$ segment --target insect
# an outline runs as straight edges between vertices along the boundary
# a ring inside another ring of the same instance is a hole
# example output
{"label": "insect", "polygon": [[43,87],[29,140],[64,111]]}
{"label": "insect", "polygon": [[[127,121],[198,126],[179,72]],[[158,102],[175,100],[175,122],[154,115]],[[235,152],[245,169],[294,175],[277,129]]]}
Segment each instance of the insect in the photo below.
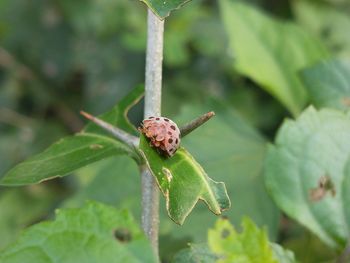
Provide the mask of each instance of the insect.
{"label": "insect", "polygon": [[180,131],[175,122],[167,118],[163,117],[150,117],[142,121],[141,126],[138,130],[143,133],[150,141],[151,146],[156,148],[159,152],[169,157],[173,156],[179,147],[180,143]]}

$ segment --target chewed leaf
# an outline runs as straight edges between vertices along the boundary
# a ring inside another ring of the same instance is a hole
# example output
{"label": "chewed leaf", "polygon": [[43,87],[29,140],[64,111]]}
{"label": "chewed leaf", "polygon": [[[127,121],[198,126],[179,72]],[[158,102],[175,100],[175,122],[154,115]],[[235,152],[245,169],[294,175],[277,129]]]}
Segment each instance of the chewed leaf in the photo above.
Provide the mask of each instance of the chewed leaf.
{"label": "chewed leaf", "polygon": [[350,233],[350,215],[349,211],[350,195],[349,181],[350,175],[349,165],[350,161],[350,115],[336,110],[326,109],[318,111],[310,106],[298,119],[286,121],[279,130],[275,145],[270,145],[265,165],[265,180],[268,189],[277,204],[286,214],[295,219],[319,236],[324,242],[333,247],[341,247],[345,245]]}
{"label": "chewed leaf", "polygon": [[189,248],[180,251],[175,257],[173,263],[213,263],[271,263],[296,263],[294,255],[291,251],[287,250],[275,243],[270,243],[266,230],[267,229],[259,229],[252,220],[247,217],[245,217],[242,222],[242,231],[238,232],[230,222],[226,219],[218,219],[214,228],[209,229],[208,234],[208,244],[190,244]]}
{"label": "chewed leaf", "polygon": [[157,262],[148,241],[131,216],[127,211],[121,211],[109,206],[94,202],[89,202],[84,207],[77,209],[67,209],[57,212],[55,221],[50,221],[37,224],[24,231],[17,241],[0,253],[0,262],[5,263],[15,263],[24,262],[29,263],[48,262],[84,262],[88,263],[103,262],[115,263],[122,262],[138,263],[139,262],[148,262],[153,263]]}
{"label": "chewed leaf", "polygon": [[[192,116],[197,116],[209,109],[216,111],[216,117],[211,119],[209,122],[197,129],[189,136],[184,137],[181,144],[192,154],[205,170],[208,175],[217,181],[223,181],[234,205],[224,214],[231,219],[234,224],[239,224],[242,216],[248,216],[254,220],[259,226],[266,226],[272,240],[276,237],[279,219],[280,215],[278,210],[266,191],[263,182],[263,164],[266,153],[266,140],[261,136],[257,130],[239,116],[238,112],[217,100],[212,100],[206,104],[201,106],[193,104],[183,107],[181,115],[176,119],[177,123],[184,123]],[[195,214],[191,215],[191,219],[181,229],[182,233],[192,233],[196,237],[198,241],[204,239],[204,233],[200,239],[197,233],[205,228],[209,228],[213,223],[215,218],[205,211],[205,206],[201,209],[198,209]]]}
{"label": "chewed leaf", "polygon": [[185,149],[181,147],[172,158],[167,158],[160,155],[154,148],[150,147],[149,143],[145,137],[141,135],[140,146],[140,150],[157,182],[166,199],[167,208],[170,218],[179,224],[182,224],[187,216],[191,211],[199,199],[203,200],[214,214],[219,214],[230,207],[230,201],[224,183],[220,182],[216,182],[209,178],[203,169]]}
{"label": "chewed leaf", "polygon": [[330,177],[326,176],[322,176],[319,180],[318,185],[317,187],[310,189],[310,200],[314,201],[316,202],[321,200],[325,197],[328,192],[330,192],[333,197],[334,197],[336,193],[334,185],[331,180]]}
{"label": "chewed leaf", "polygon": [[248,218],[244,218],[242,221],[243,230],[240,234],[231,224],[227,219],[219,219],[214,228],[209,230],[208,235],[208,243],[211,251],[218,255],[220,259],[215,262],[219,263],[243,262],[246,263],[280,263],[284,262],[289,263],[296,263],[293,253],[275,244],[269,242],[267,233],[265,229],[259,229],[255,224],[255,223]]}

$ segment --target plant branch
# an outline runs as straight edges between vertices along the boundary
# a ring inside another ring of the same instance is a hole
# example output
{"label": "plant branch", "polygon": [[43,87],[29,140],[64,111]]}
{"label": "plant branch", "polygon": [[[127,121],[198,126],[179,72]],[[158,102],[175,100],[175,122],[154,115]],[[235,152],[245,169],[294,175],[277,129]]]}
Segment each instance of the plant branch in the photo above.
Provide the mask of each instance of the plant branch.
{"label": "plant branch", "polygon": [[90,114],[83,111],[80,111],[81,115],[90,120],[108,132],[121,141],[133,148],[138,146],[139,140],[139,138],[132,135],[119,128],[116,127]]}
{"label": "plant branch", "polygon": [[[161,116],[161,94],[163,47],[163,41],[164,21],[162,21],[148,8],[148,14],[147,29],[148,33],[147,40],[146,63],[145,78],[145,100],[144,117],[146,118],[152,116]],[[146,165],[140,167],[141,171],[142,197],[142,216],[141,220],[143,230],[148,237],[152,245],[155,254],[158,255],[158,242],[159,220],[159,192],[158,187],[154,179]]]}
{"label": "plant branch", "polygon": [[187,135],[197,128],[202,125],[214,116],[215,116],[215,112],[211,111],[195,119],[181,127],[180,130],[181,137],[183,137]]}

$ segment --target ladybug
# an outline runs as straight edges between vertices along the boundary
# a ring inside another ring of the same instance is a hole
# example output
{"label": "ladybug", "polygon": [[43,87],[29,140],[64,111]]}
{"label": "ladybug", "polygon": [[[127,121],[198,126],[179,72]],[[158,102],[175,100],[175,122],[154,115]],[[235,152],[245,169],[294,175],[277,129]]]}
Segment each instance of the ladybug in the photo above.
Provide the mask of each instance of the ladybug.
{"label": "ladybug", "polygon": [[161,153],[169,157],[173,156],[179,147],[180,143],[180,131],[176,123],[169,119],[164,117],[150,117],[142,121],[141,126],[137,129],[142,133],[150,140],[150,145],[155,148]]}

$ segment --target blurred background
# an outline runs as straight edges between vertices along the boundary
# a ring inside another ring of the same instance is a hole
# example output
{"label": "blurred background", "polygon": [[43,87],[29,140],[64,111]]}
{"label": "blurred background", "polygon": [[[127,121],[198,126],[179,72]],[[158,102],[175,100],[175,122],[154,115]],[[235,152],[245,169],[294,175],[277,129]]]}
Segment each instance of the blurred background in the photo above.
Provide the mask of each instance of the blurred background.
{"label": "blurred background", "polygon": [[[86,122],[78,113],[82,109],[95,115],[102,113],[110,108],[133,88],[144,81],[146,30],[146,6],[136,0],[0,0],[0,177],[14,165],[32,155],[41,151],[61,137],[78,132]],[[321,262],[333,257],[335,252],[321,243],[318,239],[302,227],[279,212],[265,191],[262,179],[262,164],[267,143],[272,141],[283,119],[292,116],[285,107],[250,78],[238,73],[234,68],[235,50],[230,49],[226,30],[222,20],[217,1],[203,0],[194,0],[178,11],[174,11],[165,23],[165,38],[162,112],[167,116],[181,124],[207,111],[216,110],[217,117],[184,140],[184,144],[205,168],[212,179],[226,182],[233,207],[226,215],[237,227],[243,215],[249,215],[258,225],[267,227],[271,240],[276,240],[294,251],[301,262]],[[16,238],[23,228],[42,220],[52,218],[55,209],[61,207],[78,207],[89,198],[132,210],[135,218],[140,219],[140,184],[138,168],[134,162],[126,157],[119,157],[105,160],[76,171],[73,175],[31,186],[15,188],[0,188],[0,250]],[[348,0],[316,0],[312,1],[250,0],[250,4],[256,6],[270,17],[291,21],[322,44],[333,56],[350,56],[350,4]],[[169,262],[173,254],[192,241],[205,242],[208,227],[212,227],[215,218],[202,203],[198,205],[182,227],[175,225],[167,216],[162,203],[160,250],[164,262]],[[142,102],[130,111],[130,119],[137,125],[142,119]]]}

